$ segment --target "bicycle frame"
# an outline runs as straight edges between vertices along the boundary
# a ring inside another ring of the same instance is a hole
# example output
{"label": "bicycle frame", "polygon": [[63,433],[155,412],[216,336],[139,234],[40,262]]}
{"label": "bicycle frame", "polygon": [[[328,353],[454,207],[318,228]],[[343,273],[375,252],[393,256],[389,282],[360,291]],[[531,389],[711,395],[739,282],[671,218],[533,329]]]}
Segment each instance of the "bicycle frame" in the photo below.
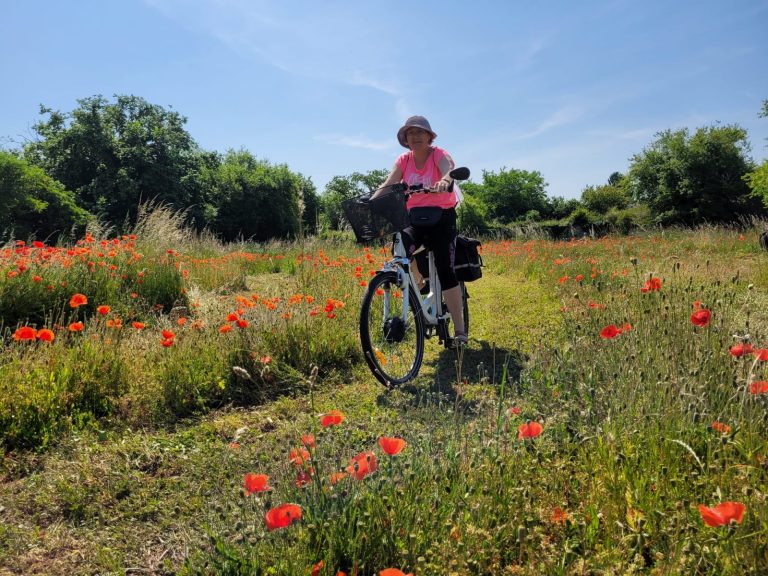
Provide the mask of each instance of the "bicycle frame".
{"label": "bicycle frame", "polygon": [[[430,293],[426,295],[421,295],[411,270],[412,264],[406,253],[401,234],[396,232],[393,239],[393,258],[385,263],[382,268],[383,272],[391,271],[396,273],[398,277],[398,284],[403,287],[403,305],[402,320],[406,320],[409,309],[409,291],[414,290],[420,304],[421,310],[426,326],[430,328],[445,326],[445,320],[450,316],[447,310],[443,310],[442,292],[434,261],[434,255],[431,250],[428,252]],[[448,335],[440,330],[438,332],[441,340],[446,340]],[[387,303],[385,303],[385,316],[389,312]]]}

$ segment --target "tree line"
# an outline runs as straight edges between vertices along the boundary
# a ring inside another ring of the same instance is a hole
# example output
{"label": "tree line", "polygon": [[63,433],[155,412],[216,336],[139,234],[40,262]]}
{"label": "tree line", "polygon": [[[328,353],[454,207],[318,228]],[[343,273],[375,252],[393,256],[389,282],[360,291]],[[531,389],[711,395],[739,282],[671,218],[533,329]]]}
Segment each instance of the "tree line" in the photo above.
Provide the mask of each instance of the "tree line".
{"label": "tree line", "polygon": [[[215,233],[221,240],[289,238],[347,227],[340,204],[347,198],[371,193],[387,175],[385,168],[333,178],[319,195],[310,178],[290,170],[287,165],[260,160],[247,150],[230,150],[225,153],[202,150],[185,129],[186,117],[136,96],[117,95],[111,102],[100,95],[80,100],[73,111],[65,113],[40,106],[41,119],[33,125],[35,137],[18,148],[0,152],[0,241],[35,237],[56,241],[63,235],[79,235],[88,222],[96,218],[122,232],[135,222],[141,203],[159,203],[184,212],[191,227]],[[604,183],[585,187],[579,200],[546,195],[547,184],[542,173],[505,167],[497,171],[483,171],[481,181],[463,184],[464,200],[459,211],[460,227],[480,232],[525,223],[535,225],[605,225],[624,232],[635,226],[731,222],[747,216],[766,216],[768,204],[768,160],[757,166],[750,158],[746,131],[735,124],[660,132],[649,146],[631,158],[627,174],[613,172]],[[759,115],[768,117],[768,99]]]}

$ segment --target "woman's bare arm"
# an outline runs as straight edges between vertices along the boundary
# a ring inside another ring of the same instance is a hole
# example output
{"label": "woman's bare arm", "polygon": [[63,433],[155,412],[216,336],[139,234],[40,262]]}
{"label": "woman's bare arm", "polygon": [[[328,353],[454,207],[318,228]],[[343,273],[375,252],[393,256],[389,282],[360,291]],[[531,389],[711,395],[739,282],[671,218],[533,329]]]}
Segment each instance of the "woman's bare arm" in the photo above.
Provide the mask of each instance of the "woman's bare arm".
{"label": "woman's bare arm", "polygon": [[392,170],[386,179],[374,193],[371,198],[375,198],[383,193],[384,187],[389,186],[396,183],[401,181],[403,176],[402,172],[399,167],[395,164]]}

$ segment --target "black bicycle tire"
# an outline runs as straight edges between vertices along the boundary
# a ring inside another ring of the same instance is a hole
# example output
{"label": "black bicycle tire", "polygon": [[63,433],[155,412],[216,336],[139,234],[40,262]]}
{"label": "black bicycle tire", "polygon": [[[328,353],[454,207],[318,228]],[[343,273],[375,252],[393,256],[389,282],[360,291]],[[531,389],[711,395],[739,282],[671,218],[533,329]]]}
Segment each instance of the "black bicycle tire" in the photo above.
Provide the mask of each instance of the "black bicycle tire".
{"label": "black bicycle tire", "polygon": [[[369,317],[376,292],[382,285],[389,284],[397,287],[397,275],[393,272],[380,272],[370,280],[363,298],[360,311],[359,328],[361,344],[364,357],[369,368],[378,381],[388,387],[396,387],[409,381],[417,376],[423,361],[424,345],[424,319],[418,298],[413,290],[409,290],[409,299],[410,317],[413,321],[413,333],[415,347],[413,360],[404,374],[390,374],[387,368],[380,362],[379,357],[376,353],[377,348],[371,338]],[[379,341],[378,344],[385,346],[384,342]]]}

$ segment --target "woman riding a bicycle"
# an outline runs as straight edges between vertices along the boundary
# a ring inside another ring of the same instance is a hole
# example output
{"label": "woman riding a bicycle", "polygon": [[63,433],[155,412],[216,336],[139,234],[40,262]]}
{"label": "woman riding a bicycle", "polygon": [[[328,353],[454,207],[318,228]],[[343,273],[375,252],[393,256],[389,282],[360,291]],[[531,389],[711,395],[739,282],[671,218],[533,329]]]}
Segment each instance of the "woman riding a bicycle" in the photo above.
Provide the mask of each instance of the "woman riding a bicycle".
{"label": "woman riding a bicycle", "polygon": [[[409,258],[422,245],[432,250],[444,300],[454,324],[454,346],[464,346],[468,341],[463,314],[462,292],[453,267],[454,263],[457,231],[456,198],[449,173],[454,167],[454,162],[445,150],[431,144],[437,136],[424,116],[411,116],[397,132],[398,143],[410,150],[398,157],[389,176],[373,196],[374,198],[383,193],[387,186],[401,182],[411,186],[419,185],[432,192],[427,194],[412,194],[408,200],[407,207],[412,216],[419,211],[429,215],[422,218],[411,218],[412,225],[402,230],[402,240]],[[418,266],[413,266],[413,271],[421,286],[424,282],[422,274],[418,272]],[[423,220],[423,225],[417,224],[418,220]]]}

